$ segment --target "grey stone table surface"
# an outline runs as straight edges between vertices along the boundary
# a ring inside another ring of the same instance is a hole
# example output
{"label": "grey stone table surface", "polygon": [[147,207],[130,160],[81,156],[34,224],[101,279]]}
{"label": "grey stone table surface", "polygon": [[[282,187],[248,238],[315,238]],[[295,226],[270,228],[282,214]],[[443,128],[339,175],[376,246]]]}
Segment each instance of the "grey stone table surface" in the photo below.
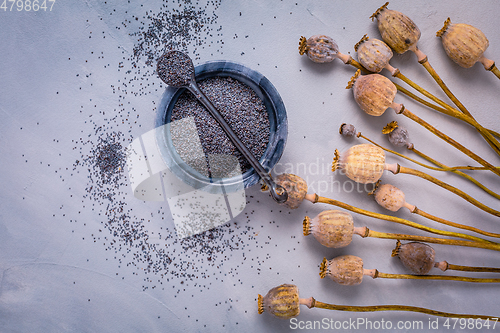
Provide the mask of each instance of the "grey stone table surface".
{"label": "grey stone table surface", "polygon": [[[403,265],[390,255],[396,241],[355,238],[347,248],[329,249],[302,234],[302,220],[332,207],[305,202],[294,211],[278,205],[256,186],[245,190],[244,208],[224,225],[194,237],[178,239],[172,216],[176,208],[166,201],[144,201],[134,198],[128,177],[125,148],[135,139],[152,130],[165,87],[154,72],[154,62],[165,45],[189,52],[196,64],[219,60],[238,62],[261,73],[278,89],[287,111],[288,137],[283,155],[275,167],[274,173],[295,173],[308,181],[309,191],[379,213],[387,213],[367,194],[372,187],[353,184],[343,174],[330,172],[334,149],[344,151],[362,139],[344,139],[337,133],[341,123],[351,123],[365,135],[386,146],[390,145],[380,130],[393,120],[409,129],[414,146],[448,165],[477,165],[472,160],[410,120],[389,110],[380,117],[369,117],[359,109],[346,85],[355,71],[339,61],[319,65],[298,54],[299,37],[325,34],[336,40],[342,53],[357,57],[353,47],[364,34],[380,39],[377,26],[369,16],[384,3],[373,1],[296,1],[264,0],[240,1],[27,1],[0,1],[0,154],[0,332],[282,332],[305,329],[316,323],[316,332],[343,326],[343,331],[372,331],[385,324],[385,331],[451,331],[463,322],[420,314],[395,312],[353,313],[301,308],[301,314],[292,322],[257,313],[257,295],[283,283],[297,284],[301,297],[315,297],[318,301],[347,305],[405,304],[449,312],[500,316],[498,304],[499,286],[457,282],[366,279],[359,286],[347,287],[319,277],[320,260],[350,253],[363,259],[365,268],[390,273],[405,273]],[[500,133],[500,80],[477,64],[469,69],[460,68],[447,57],[436,34],[447,18],[479,27],[490,40],[485,56],[494,60],[500,55],[500,26],[497,21],[498,1],[399,1],[390,2],[389,8],[405,13],[419,26],[422,35],[418,45],[452,91],[482,125]],[[382,179],[404,190],[408,202],[433,215],[498,233],[500,220],[433,184],[408,175],[386,174]],[[433,111],[398,93],[395,100],[497,166],[500,160],[472,127]],[[469,266],[500,266],[499,255],[493,251],[435,245],[436,259]],[[407,53],[393,57],[391,65],[444,100],[448,100],[413,54]],[[498,210],[498,201],[457,175],[427,171]],[[410,228],[354,214],[354,224],[385,232],[412,233]],[[471,173],[495,192],[500,192],[500,179],[485,170]],[[431,226],[437,225],[405,210],[390,214]],[[415,166],[389,154],[387,162]],[[463,328],[474,332],[476,323]]]}

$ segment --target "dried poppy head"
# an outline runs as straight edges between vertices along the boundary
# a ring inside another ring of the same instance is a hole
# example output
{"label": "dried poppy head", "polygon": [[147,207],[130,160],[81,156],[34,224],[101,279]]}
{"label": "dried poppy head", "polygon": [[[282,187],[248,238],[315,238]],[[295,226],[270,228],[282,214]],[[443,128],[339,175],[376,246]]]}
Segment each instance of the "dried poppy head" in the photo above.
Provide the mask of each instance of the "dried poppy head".
{"label": "dried poppy head", "polygon": [[320,266],[320,277],[323,278],[327,276],[334,281],[342,285],[347,285],[351,286],[360,284],[362,281],[364,273],[363,266],[363,260],[358,257],[350,255],[344,255],[328,260],[324,258]]}
{"label": "dried poppy head", "polygon": [[320,63],[324,63],[333,61],[337,57],[339,50],[338,46],[335,41],[331,38],[327,36],[323,35],[314,35],[307,39],[302,36],[299,42],[299,54],[301,55],[306,54],[313,62]]}
{"label": "dried poppy head", "polygon": [[405,267],[409,269],[412,273],[416,274],[421,275],[427,274],[434,266],[435,262],[435,253],[434,249],[430,246],[424,243],[417,242],[413,242],[402,244],[398,240],[396,247],[393,251],[392,256],[398,256],[401,261]]}
{"label": "dried poppy head", "polygon": [[332,170],[335,171],[340,168],[349,179],[364,184],[374,183],[378,181],[386,168],[384,151],[380,148],[371,144],[362,144],[353,146],[343,153],[341,154],[336,150]]}
{"label": "dried poppy head", "polygon": [[354,229],[353,219],[350,213],[337,210],[328,210],[322,212],[312,219],[306,216],[303,222],[303,232],[305,236],[312,234],[319,243],[330,248],[340,248],[349,245],[352,240]]}
{"label": "dried poppy head", "polygon": [[[445,22],[443,28],[437,32],[437,36],[441,38],[442,44],[447,54],[451,59],[462,67],[466,68],[470,68],[477,62],[482,60],[483,54],[489,45],[489,41],[481,30],[470,25],[461,23],[457,24],[452,24],[449,17]],[[483,64],[487,70],[487,65]]]}
{"label": "dried poppy head", "polygon": [[388,184],[379,185],[377,182],[377,186],[373,193],[376,201],[379,205],[389,210],[394,212],[405,206],[406,202],[405,201],[405,196],[404,192],[392,185]]}
{"label": "dried poppy head", "polygon": [[383,128],[382,133],[388,135],[389,142],[394,145],[398,147],[406,147],[409,149],[413,148],[414,144],[409,141],[409,133],[407,129],[403,127],[398,125],[397,121],[393,121],[389,123]]}
{"label": "dried poppy head", "polygon": [[391,49],[387,44],[380,40],[376,39],[371,39],[365,34],[362,39],[356,44],[354,48],[357,53],[358,61],[368,70],[372,72],[377,73],[388,67],[393,68],[389,64],[389,62],[393,56],[393,53]]}
{"label": "dried poppy head", "polygon": [[281,319],[289,319],[298,316],[300,312],[298,287],[290,284],[283,284],[272,289],[263,297],[259,294],[258,297],[258,313],[261,314],[267,312]]}
{"label": "dried poppy head", "polygon": [[301,177],[291,174],[280,174],[274,178],[275,183],[283,187],[286,191],[288,195],[287,201],[283,204],[291,209],[298,208],[304,199],[304,198],[307,193],[307,184]]}
{"label": "dried poppy head", "polygon": [[354,125],[350,124],[343,123],[340,127],[339,129],[339,133],[343,136],[349,138],[349,137],[353,137],[357,135],[356,129]]}
{"label": "dried poppy head", "polygon": [[378,28],[383,40],[397,53],[401,54],[409,50],[415,50],[417,47],[417,43],[421,36],[421,32],[414,22],[408,17],[400,12],[387,9],[388,2],[387,2],[382,6],[371,16],[372,20],[376,18],[377,20]]}
{"label": "dried poppy head", "polygon": [[378,74],[360,75],[360,71],[359,69],[351,79],[346,88],[352,88],[354,97],[356,102],[363,111],[368,114],[374,116],[381,116],[388,108],[393,106],[397,90],[396,86],[389,79],[382,75]]}

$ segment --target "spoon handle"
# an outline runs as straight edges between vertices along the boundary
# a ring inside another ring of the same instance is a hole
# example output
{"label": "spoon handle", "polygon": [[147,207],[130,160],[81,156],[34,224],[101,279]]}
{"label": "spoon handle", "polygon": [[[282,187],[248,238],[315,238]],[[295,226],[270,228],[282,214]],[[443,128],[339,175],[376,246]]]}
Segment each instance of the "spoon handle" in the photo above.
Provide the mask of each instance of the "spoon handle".
{"label": "spoon handle", "polygon": [[191,82],[186,88],[195,95],[195,96],[207,109],[212,116],[219,124],[235,146],[252,166],[260,177],[269,188],[271,195],[276,202],[283,203],[287,200],[288,196],[286,190],[281,186],[275,183],[269,173],[264,168],[247,147],[243,143],[224,119],[211,102],[198,87],[194,78],[192,78]]}

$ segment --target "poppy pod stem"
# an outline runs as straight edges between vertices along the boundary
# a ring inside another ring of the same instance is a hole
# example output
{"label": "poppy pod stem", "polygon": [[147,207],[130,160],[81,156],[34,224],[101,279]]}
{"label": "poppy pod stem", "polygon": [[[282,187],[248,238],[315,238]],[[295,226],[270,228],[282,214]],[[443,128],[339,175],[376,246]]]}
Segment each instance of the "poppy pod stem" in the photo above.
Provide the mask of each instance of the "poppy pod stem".
{"label": "poppy pod stem", "polygon": [[500,154],[500,144],[491,134],[472,118],[453,108],[424,89],[409,79],[400,72],[399,69],[392,67],[389,62],[393,55],[393,54],[389,46],[382,41],[376,39],[370,40],[366,33],[354,47],[355,50],[358,54],[358,58],[361,65],[373,72],[378,73],[384,68],[390,71],[392,76],[400,79],[422,94],[445,108],[444,111],[438,110],[446,114],[457,118],[468,123],[476,128],[490,143],[497,154]]}
{"label": "poppy pod stem", "polygon": [[[474,117],[470,113],[460,101],[454,96],[427,61],[423,65],[435,80],[442,88],[446,94],[461,111],[475,121]],[[492,138],[486,133],[482,131],[479,131],[480,133],[485,139],[491,147],[495,150],[497,154],[500,154],[498,150],[500,146],[497,140]]]}
{"label": "poppy pod stem", "polygon": [[451,168],[433,167],[420,162],[402,154],[392,150],[384,147],[379,144],[378,144],[365,136],[360,132],[358,132],[356,136],[358,138],[363,138],[363,139],[380,148],[387,152],[389,152],[395,155],[403,158],[416,164],[429,169],[439,171],[450,171],[453,169]]}
{"label": "poppy pod stem", "polygon": [[350,56],[347,62],[344,62],[345,64],[350,65],[367,73],[371,73],[370,71],[365,68],[357,61]]}
{"label": "poppy pod stem", "polygon": [[[409,150],[414,152],[419,156],[436,165],[438,168],[432,167],[417,161],[395,151],[386,148],[378,144],[372,140],[361,134],[361,132],[356,132],[353,125],[342,124],[340,128],[340,134],[347,137],[353,137],[362,138],[385,151],[389,152],[422,166],[433,170],[442,171],[450,171],[470,181],[487,193],[500,200],[500,195],[494,192],[469,175],[460,171],[461,169],[488,170],[483,168],[469,167],[449,167],[441,163],[416,149],[413,143],[406,142],[405,147]],[[389,134],[391,129],[397,126],[397,122],[394,121],[386,125],[383,130],[383,134]]]}
{"label": "poppy pod stem", "polygon": [[438,268],[443,271],[450,270],[462,271],[473,272],[497,273],[500,273],[500,268],[490,267],[480,267],[466,266],[450,264],[449,263],[445,261],[440,261],[442,262],[436,262],[434,266],[434,267]]}
{"label": "poppy pod stem", "polygon": [[398,104],[393,102],[391,106],[398,114],[402,114],[408,118],[416,122],[437,136],[450,144],[462,152],[490,170],[497,175],[500,176],[500,170],[491,164],[450,137],[438,130],[436,128],[417,116],[404,107],[402,104]]}
{"label": "poppy pod stem", "polygon": [[431,65],[428,60],[427,55],[420,50],[415,44],[408,49],[414,52],[417,57],[418,62],[423,66],[436,82],[445,93],[460,110],[464,113],[471,117],[471,115],[465,107],[453,94]]}
{"label": "poppy pod stem", "polygon": [[444,114],[451,116],[467,123],[472,126],[476,128],[485,139],[495,152],[500,156],[500,142],[494,137],[492,132],[481,125],[473,118],[453,108],[425,90],[412,82],[400,73],[395,76],[401,79],[415,89],[424,95],[440,105],[443,108],[438,108],[434,105],[417,97],[402,87],[394,83],[398,90],[410,97],[414,99],[424,105]]}
{"label": "poppy pod stem", "polygon": [[[382,177],[384,170],[388,170],[394,174],[403,173],[414,175],[431,182],[459,196],[468,201],[477,207],[493,215],[500,217],[500,212],[488,207],[464,192],[442,181],[423,172],[409,168],[403,167],[396,163],[388,164],[385,161],[385,153],[383,149],[371,144],[359,144],[351,147],[340,155],[336,149],[334,160],[332,166],[332,172],[340,168],[348,178],[358,183],[365,184],[376,183]],[[500,171],[500,168],[494,171]]]}
{"label": "poppy pod stem", "polygon": [[[457,168],[451,168],[416,149],[413,143],[409,144],[406,144],[406,148],[411,151],[412,151],[421,157],[434,164],[443,170],[450,171],[470,181],[487,193],[496,198],[500,200],[500,195],[496,193],[491,190],[469,175],[461,171]],[[390,122],[383,130],[384,135],[389,131],[389,127],[394,127],[394,123],[397,127],[397,122]],[[372,143],[375,144],[377,143]]]}
{"label": "poppy pod stem", "polygon": [[[403,158],[416,164],[429,169],[437,171],[446,171],[469,170],[489,170],[484,167],[464,166],[460,166],[450,167],[447,166],[435,167],[427,165],[411,158],[402,154],[387,148],[380,145],[359,133],[356,134],[357,138],[361,137],[372,144],[382,149],[387,152],[391,153],[395,155]],[[411,150],[413,147],[406,147]]]}
{"label": "poppy pod stem", "polygon": [[354,47],[357,52],[361,64],[370,70],[377,73],[381,71],[384,68],[390,71],[392,76],[398,78],[409,85],[414,89],[446,109],[438,109],[438,111],[457,118],[468,123],[473,126],[492,143],[494,148],[499,155],[500,153],[500,143],[493,138],[490,133],[472,118],[453,108],[408,78],[399,71],[399,69],[392,67],[389,63],[389,61],[392,56],[392,52],[388,46],[383,41],[375,40],[368,42],[369,38],[366,34]]}
{"label": "poppy pod stem", "polygon": [[[427,71],[456,106],[465,114],[473,119],[473,117],[465,107],[452,93],[430,64],[426,55],[417,47],[417,43],[421,36],[421,32],[415,23],[407,16],[399,12],[387,8],[387,4],[379,8],[371,17],[373,21],[376,17],[379,31],[384,41],[396,52],[402,54],[409,50],[415,53],[420,64],[422,64]],[[485,138],[492,148],[496,144],[482,132],[480,132]]]}
{"label": "poppy pod stem", "polygon": [[415,208],[410,212],[416,214],[431,220],[444,224],[458,228],[474,232],[485,236],[497,238],[500,238],[500,234],[496,233],[487,232],[477,228],[449,221],[432,215],[426,212],[421,210],[417,207],[415,205]]}
{"label": "poppy pod stem", "polygon": [[438,268],[443,271],[452,270],[474,272],[481,272],[500,273],[500,268],[486,267],[477,267],[453,265],[445,261],[435,262],[435,251],[430,245],[418,242],[412,242],[403,244],[398,240],[396,244],[396,248],[392,250],[392,257],[398,257],[401,261],[402,264],[414,274],[419,275],[425,275],[433,268]]}
{"label": "poppy pod stem", "polygon": [[[418,102],[434,110],[447,115],[454,117],[470,124],[475,127],[479,130],[484,130],[490,135],[500,138],[500,133],[497,132],[490,129],[484,128],[473,119],[465,115],[456,109],[452,107],[440,100],[436,98],[430,97],[434,95],[429,94],[429,95],[422,93],[427,97],[431,99],[443,107],[437,106],[417,96],[401,86],[396,83],[393,84],[397,87],[397,90]],[[492,141],[498,142],[493,136]]]}
{"label": "poppy pod stem", "polygon": [[[364,139],[374,145],[382,149],[387,152],[389,152],[395,155],[403,158],[416,164],[429,169],[437,171],[446,171],[469,170],[487,170],[489,169],[484,167],[464,166],[460,166],[450,167],[443,165],[437,167],[433,167],[420,162],[402,154],[382,146],[382,145],[378,144],[372,140],[366,137],[360,132],[356,133],[356,137],[360,137]],[[406,145],[407,149],[412,150],[413,148],[413,142]],[[398,123],[394,121],[389,123],[386,127],[394,123]],[[383,134],[387,134],[385,128],[382,132]],[[495,167],[498,168],[500,167]]]}
{"label": "poppy pod stem", "polygon": [[376,271],[374,278],[397,279],[402,279],[425,280],[446,280],[467,282],[478,283],[500,283],[500,279],[496,278],[476,278],[461,276],[439,275],[423,275],[401,274],[392,274]]}
{"label": "poppy pod stem", "polygon": [[363,266],[363,260],[358,257],[350,255],[342,255],[329,260],[328,261],[325,257],[320,265],[320,276],[322,279],[328,276],[331,279],[339,284],[348,286],[359,285],[362,281],[364,276],[369,276],[373,278],[398,279],[429,280],[446,280],[467,282],[480,283],[500,283],[500,279],[496,278],[475,278],[460,276],[438,275],[406,274],[392,274],[380,272],[376,269],[365,269]]}
{"label": "poppy pod stem", "polygon": [[498,70],[495,65],[495,62],[492,60],[487,58],[483,56],[480,57],[478,61],[482,63],[485,69],[494,72],[496,76],[496,74],[494,71],[495,68],[498,73]]}
{"label": "poppy pod stem", "polygon": [[487,232],[477,228],[453,222],[431,215],[421,210],[414,205],[410,204],[405,201],[405,193],[393,185],[387,184],[380,185],[380,179],[375,185],[376,188],[369,194],[374,195],[375,201],[381,206],[394,212],[405,206],[411,213],[419,215],[439,223],[474,232],[487,236],[500,238],[500,234]]}
{"label": "poppy pod stem", "polygon": [[356,312],[366,312],[389,311],[400,311],[417,312],[435,316],[454,318],[466,318],[481,319],[485,320],[487,319],[496,320],[497,317],[484,315],[479,315],[457,314],[443,312],[429,309],[421,307],[407,306],[403,305],[387,305],[365,306],[353,306],[341,305],[329,304],[317,301],[313,297],[310,308],[314,307],[319,308],[331,310],[343,311]]}
{"label": "poppy pod stem", "polygon": [[464,192],[459,189],[452,186],[442,181],[423,172],[413,169],[397,165],[397,167],[388,170],[395,174],[400,173],[412,175],[416,176],[429,181],[457,195],[484,211],[489,213],[495,216],[500,217],[500,212],[493,209],[483,204]]}
{"label": "poppy pod stem", "polygon": [[402,104],[395,103],[394,99],[397,92],[397,88],[391,80],[379,74],[375,74],[360,76],[360,71],[358,70],[349,82],[346,88],[348,89],[352,88],[354,97],[359,107],[366,113],[373,116],[380,116],[389,108],[394,109],[397,114],[403,114],[453,146],[491,170],[500,177],[500,170],[498,170],[479,156],[446,135],[439,131],[434,127],[407,110]]}
{"label": "poppy pod stem", "polygon": [[500,79],[500,70],[498,69],[493,61],[483,57],[479,60],[487,70],[492,72],[496,76]]}
{"label": "poppy pod stem", "polygon": [[[332,199],[323,197],[316,194],[306,194],[304,199],[314,203],[323,203],[335,206],[348,210],[352,212],[371,217],[387,221],[405,225],[435,234],[445,236],[461,238],[470,240],[474,242],[497,245],[496,246],[500,251],[500,244],[495,243],[481,238],[465,234],[464,234],[436,229],[429,227],[401,218],[389,215],[377,213],[366,210]],[[367,231],[364,226],[363,229],[355,228],[354,232],[362,237]],[[467,244],[472,242],[466,242]]]}
{"label": "poppy pod stem", "polygon": [[[471,118],[471,120],[475,121],[474,117],[470,113],[460,101],[453,94],[442,80],[434,69],[430,64],[427,58],[427,56],[417,49],[418,51],[416,54],[419,59],[419,63],[423,65],[423,66],[432,77],[438,84],[450,99],[463,113]],[[492,148],[499,154],[500,145],[498,141],[490,136],[483,131],[482,131],[478,130]],[[425,56],[425,58],[421,60],[421,56]]]}
{"label": "poppy pod stem", "polygon": [[365,228],[363,235],[359,235],[362,237],[368,237],[386,239],[388,239],[418,241],[427,243],[431,243],[445,245],[449,245],[471,247],[487,249],[496,251],[500,251],[500,244],[496,243],[488,243],[472,241],[460,240],[438,238],[422,236],[414,235],[401,234],[380,232],[369,229],[366,227],[362,227]]}
{"label": "poppy pod stem", "polygon": [[494,65],[490,70],[500,79],[500,70]]}
{"label": "poppy pod stem", "polygon": [[458,318],[489,319],[494,320],[498,319],[497,317],[485,315],[457,314],[438,311],[420,307],[400,305],[386,305],[364,306],[352,306],[331,304],[318,301],[313,297],[305,298],[299,298],[298,286],[286,284],[270,289],[266,296],[258,295],[258,313],[261,314],[267,312],[279,318],[286,319],[290,319],[299,315],[300,312],[299,305],[305,305],[309,308],[320,308],[330,310],[357,312],[395,311],[402,311],[417,312],[435,316]]}
{"label": "poppy pod stem", "polygon": [[[463,177],[472,182],[484,191],[494,197],[500,200],[500,195],[494,192],[469,175],[459,170],[449,170],[452,172]],[[438,166],[438,167],[447,168],[447,166],[435,160],[418,150],[414,147],[409,147],[407,148],[423,158],[434,164]]]}
{"label": "poppy pod stem", "polygon": [[363,266],[363,261],[361,258],[351,255],[342,255],[329,260],[328,261],[325,257],[320,265],[320,276],[322,279],[327,277],[341,285],[352,286],[361,284],[364,276],[369,276],[373,278],[398,279],[429,280],[446,280],[467,282],[480,283],[500,283],[500,279],[496,278],[474,278],[462,276],[438,275],[404,274],[393,274],[380,272],[376,269],[365,269]]}

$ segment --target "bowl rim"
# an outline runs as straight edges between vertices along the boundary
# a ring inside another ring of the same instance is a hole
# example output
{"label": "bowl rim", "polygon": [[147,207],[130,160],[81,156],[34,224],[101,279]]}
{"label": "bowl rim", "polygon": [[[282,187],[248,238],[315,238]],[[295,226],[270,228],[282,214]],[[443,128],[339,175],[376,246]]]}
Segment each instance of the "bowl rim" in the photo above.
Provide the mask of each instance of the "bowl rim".
{"label": "bowl rim", "polygon": [[[259,161],[267,172],[270,172],[282,156],[286,143],[288,132],[287,114],[284,103],[274,85],[262,74],[240,63],[222,60],[206,61],[194,67],[196,80],[217,76],[228,76],[246,84],[265,102],[270,121],[270,131],[269,142],[263,155]],[[156,144],[163,160],[171,171],[181,180],[195,189],[202,189],[208,192],[216,194],[240,191],[256,184],[260,178],[252,167],[240,175],[222,179],[210,178],[201,174],[183,161],[168,140],[169,122],[169,117],[177,99],[186,89],[167,86],[164,92],[159,106],[156,113],[155,125],[156,133]]]}

